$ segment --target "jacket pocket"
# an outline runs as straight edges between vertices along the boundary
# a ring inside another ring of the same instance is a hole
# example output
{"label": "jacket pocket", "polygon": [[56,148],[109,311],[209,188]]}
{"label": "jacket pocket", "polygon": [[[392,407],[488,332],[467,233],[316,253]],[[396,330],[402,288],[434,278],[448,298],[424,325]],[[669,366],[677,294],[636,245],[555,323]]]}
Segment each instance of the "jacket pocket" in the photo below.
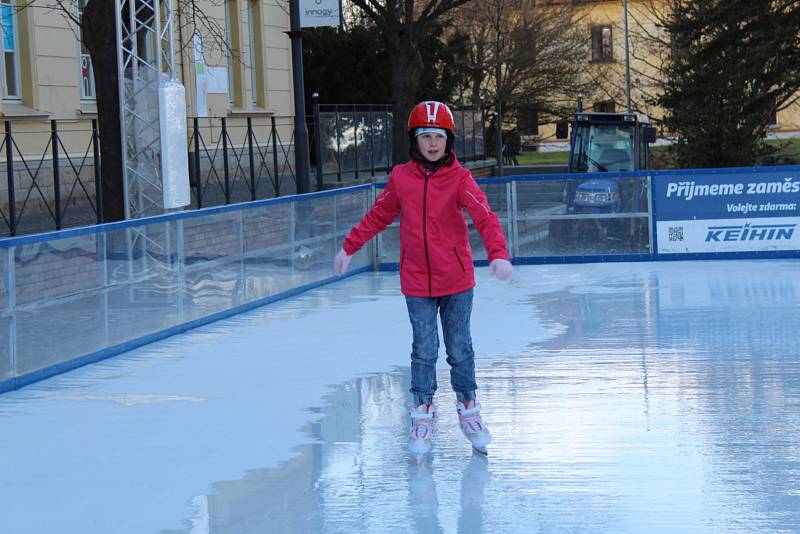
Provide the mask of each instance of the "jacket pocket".
{"label": "jacket pocket", "polygon": [[456,247],[453,247],[453,251],[456,258],[462,270],[462,272],[465,272],[466,270],[462,261],[459,255],[458,254]]}

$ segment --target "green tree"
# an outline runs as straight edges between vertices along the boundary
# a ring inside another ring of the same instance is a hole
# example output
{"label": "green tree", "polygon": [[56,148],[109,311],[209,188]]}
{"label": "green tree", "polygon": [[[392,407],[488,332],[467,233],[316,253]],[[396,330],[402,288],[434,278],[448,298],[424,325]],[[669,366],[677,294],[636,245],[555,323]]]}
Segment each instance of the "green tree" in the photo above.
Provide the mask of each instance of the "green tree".
{"label": "green tree", "polygon": [[437,100],[454,104],[462,104],[457,96],[468,67],[466,58],[469,46],[469,39],[467,35],[459,31],[450,20],[444,21],[440,20],[432,24],[431,30],[426,34],[420,43],[420,48],[423,58],[423,67],[415,100]]}
{"label": "green tree", "polygon": [[[307,90],[307,108],[312,105],[311,94],[317,91],[320,95],[320,102],[326,104],[386,104],[392,102],[391,67],[392,63],[379,29],[368,20],[363,20],[343,30],[327,27],[308,30],[304,33],[304,77]],[[463,77],[467,40],[463,34],[447,31],[447,24],[441,21],[431,23],[431,29],[419,42],[423,63],[414,99],[435,99],[449,101],[456,92],[460,81]],[[401,114],[401,122],[406,117]]]}
{"label": "green tree", "polygon": [[306,30],[303,37],[304,51],[304,83],[307,90],[307,108],[312,110],[310,94],[317,91],[320,95],[320,102],[328,104],[387,104],[391,100],[389,80],[389,62],[380,34],[372,25],[356,24],[342,31],[337,28],[323,27]]}
{"label": "green tree", "polygon": [[395,119],[393,125],[393,159],[397,162],[407,160],[408,141],[405,118],[416,102],[422,76],[426,65],[421,44],[431,32],[436,31],[436,26],[450,11],[470,0],[351,0],[352,5],[356,6],[375,26],[379,30],[388,57],[393,111]]}
{"label": "green tree", "polygon": [[678,136],[678,142],[672,147],[680,167],[719,167],[752,165],[771,150],[764,141],[774,113],[792,102],[800,86],[800,2],[787,0],[708,0],[703,2],[689,1],[676,2],[665,22],[665,28],[672,38],[672,58],[666,68],[662,94],[656,100],[665,111],[664,124],[669,132]]}

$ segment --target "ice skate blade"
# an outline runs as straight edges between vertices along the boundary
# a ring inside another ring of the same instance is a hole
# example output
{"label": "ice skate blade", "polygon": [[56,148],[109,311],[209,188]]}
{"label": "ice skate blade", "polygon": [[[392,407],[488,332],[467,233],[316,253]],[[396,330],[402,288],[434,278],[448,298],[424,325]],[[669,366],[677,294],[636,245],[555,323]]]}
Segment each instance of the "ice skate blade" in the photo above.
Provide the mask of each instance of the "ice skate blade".
{"label": "ice skate blade", "polygon": [[483,456],[488,457],[488,449],[484,448],[485,449],[481,449],[473,445],[472,447],[473,451]]}

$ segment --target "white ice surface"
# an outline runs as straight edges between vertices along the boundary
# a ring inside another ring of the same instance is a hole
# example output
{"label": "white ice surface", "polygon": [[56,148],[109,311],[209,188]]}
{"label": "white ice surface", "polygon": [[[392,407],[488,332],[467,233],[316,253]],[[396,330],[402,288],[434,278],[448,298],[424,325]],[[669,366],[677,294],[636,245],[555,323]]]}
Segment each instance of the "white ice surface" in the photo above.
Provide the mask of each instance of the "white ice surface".
{"label": "white ice surface", "polygon": [[0,396],[0,533],[167,534],[294,532],[720,532],[800,532],[800,337],[800,264],[793,260],[526,266],[516,268],[513,281],[501,284],[479,268],[472,324],[480,398],[495,438],[488,462],[469,455],[452,414],[446,362],[441,357],[437,400],[441,413],[433,454],[425,463],[408,462],[405,447],[410,329],[396,274],[363,274]]}
{"label": "white ice surface", "polygon": [[[192,496],[205,494],[211,481],[240,478],[250,468],[276,466],[293,456],[293,447],[310,440],[301,427],[313,418],[308,409],[319,405],[331,386],[368,373],[384,372],[409,363],[410,327],[396,274],[363,274],[257,310],[158,342],[112,359],[0,396],[0,472],[6,483],[0,484],[0,502],[14,506],[0,514],[0,532],[20,534],[52,532],[143,533],[181,527]],[[537,320],[533,309],[520,299],[516,282],[509,284],[490,279],[482,269],[473,318],[473,336],[478,355],[512,353],[549,335]],[[537,284],[541,290],[552,289],[552,283]]]}

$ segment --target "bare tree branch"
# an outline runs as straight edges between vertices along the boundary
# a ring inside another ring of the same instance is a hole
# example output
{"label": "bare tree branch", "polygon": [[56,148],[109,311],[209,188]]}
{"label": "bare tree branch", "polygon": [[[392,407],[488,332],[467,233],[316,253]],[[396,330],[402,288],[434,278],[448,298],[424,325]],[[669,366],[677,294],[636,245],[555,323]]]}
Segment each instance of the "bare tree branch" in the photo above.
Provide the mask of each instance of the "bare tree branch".
{"label": "bare tree branch", "polygon": [[548,122],[564,116],[573,105],[576,93],[588,91],[588,78],[582,66],[588,53],[587,41],[584,34],[582,18],[576,6],[570,2],[559,5],[546,5],[530,0],[486,0],[459,8],[455,16],[456,26],[469,35],[472,47],[470,51],[469,80],[464,81],[473,102],[477,102],[482,95],[491,95],[492,102],[502,101],[501,112],[507,121],[523,109],[537,110],[539,122]]}

